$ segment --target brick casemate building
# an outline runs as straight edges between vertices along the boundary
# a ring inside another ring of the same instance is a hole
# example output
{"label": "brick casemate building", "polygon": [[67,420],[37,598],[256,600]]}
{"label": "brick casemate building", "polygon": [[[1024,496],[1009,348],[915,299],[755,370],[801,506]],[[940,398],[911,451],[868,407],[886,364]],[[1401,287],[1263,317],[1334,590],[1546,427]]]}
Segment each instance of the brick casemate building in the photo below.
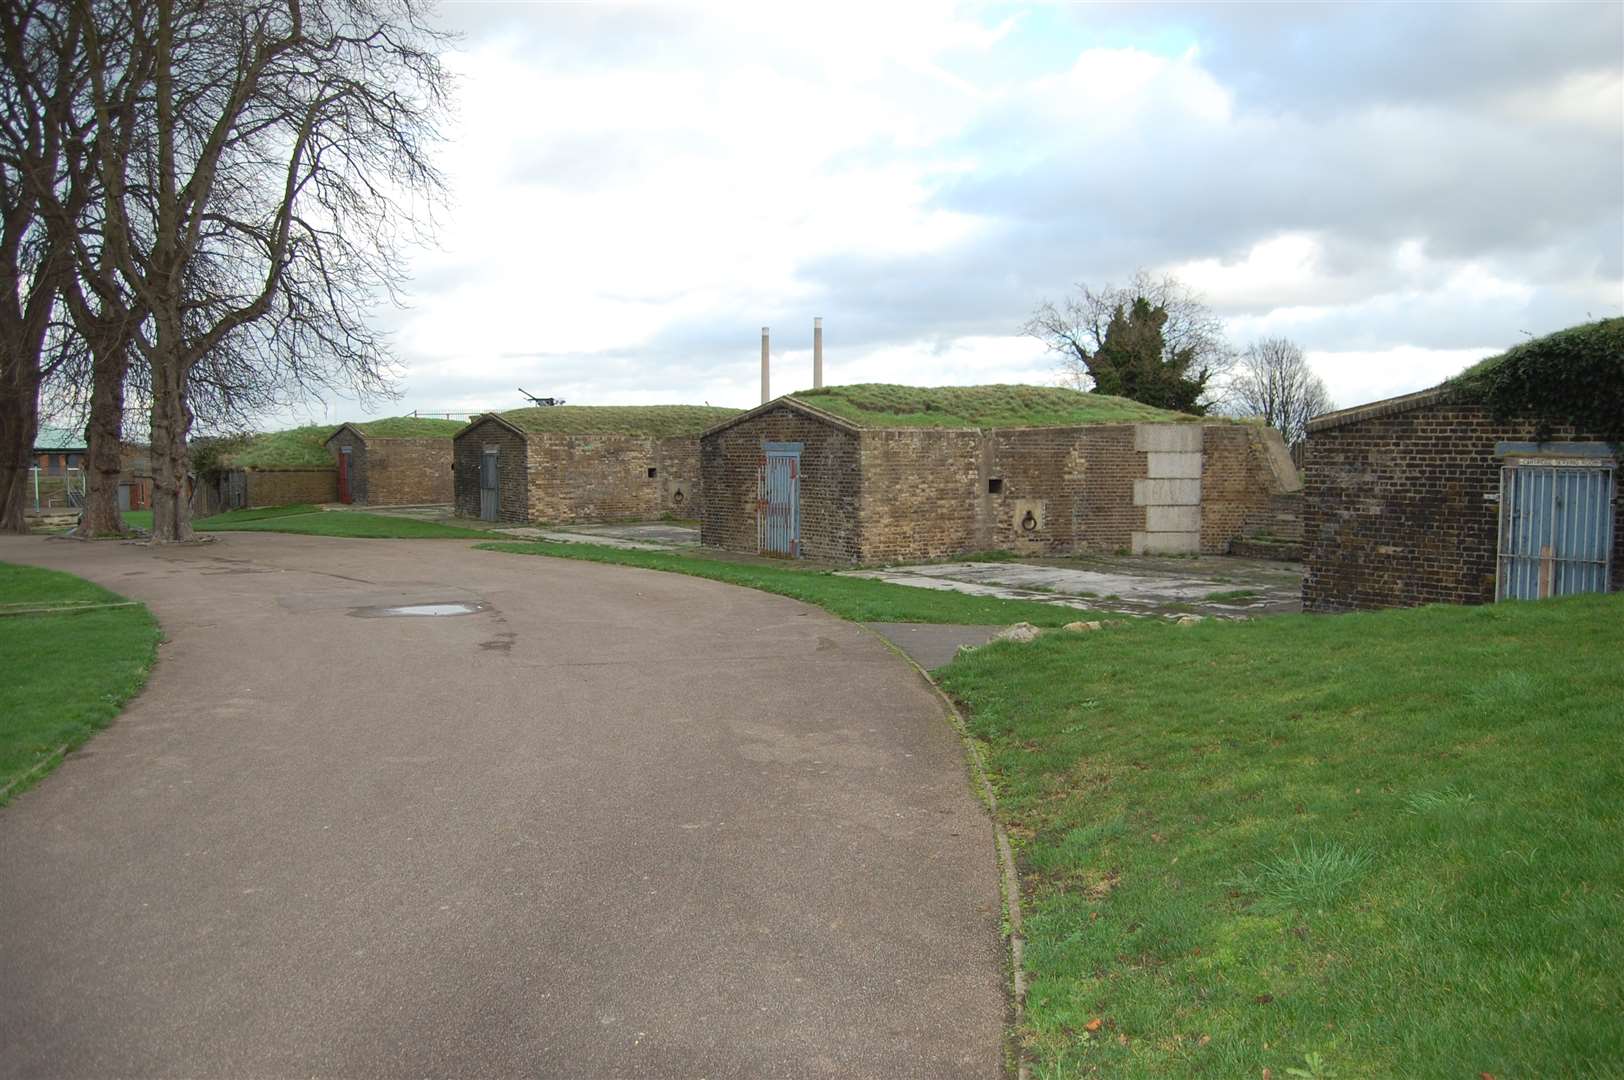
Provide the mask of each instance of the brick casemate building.
{"label": "brick casemate building", "polygon": [[587,523],[654,519],[666,514],[684,518],[695,517],[702,502],[698,441],[700,431],[737,414],[737,410],[704,406],[578,406],[559,405],[475,416],[455,437],[455,510],[459,516],[506,522]]}
{"label": "brick casemate building", "polygon": [[1451,384],[1323,415],[1309,422],[1304,467],[1303,528],[1306,548],[1303,599],[1305,610],[1338,611],[1420,605],[1435,602],[1477,604],[1496,600],[1615,590],[1624,587],[1624,509],[1614,497],[1618,447],[1559,418],[1498,419],[1466,389]]}
{"label": "brick casemate building", "polygon": [[[338,502],[377,506],[400,506],[450,504],[453,498],[453,433],[461,426],[454,422],[407,419],[369,423],[344,423],[325,440],[328,450],[333,453],[337,472],[337,496]],[[405,437],[389,434],[403,423],[410,424],[405,430],[433,433]]]}
{"label": "brick casemate building", "polygon": [[[1221,553],[1250,527],[1277,512],[1276,498],[1297,489],[1296,473],[1278,433],[1261,426],[1180,416],[1128,402],[1049,387],[832,387],[777,399],[707,431],[699,443],[705,496],[701,542],[722,549],[865,564],[944,558],[980,550],[1005,549],[1034,555],[1092,552]],[[1033,416],[1083,415],[1101,402],[1107,415],[1136,409],[1143,422],[1027,423]],[[904,417],[861,403],[911,394],[924,404]]]}

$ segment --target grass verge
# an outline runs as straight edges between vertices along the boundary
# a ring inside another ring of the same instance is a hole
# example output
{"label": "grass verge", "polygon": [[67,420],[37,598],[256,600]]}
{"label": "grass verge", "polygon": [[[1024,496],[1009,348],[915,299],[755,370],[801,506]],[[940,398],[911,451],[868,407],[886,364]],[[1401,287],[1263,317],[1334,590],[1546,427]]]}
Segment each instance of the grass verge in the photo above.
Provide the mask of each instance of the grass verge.
{"label": "grass verge", "polygon": [[0,614],[0,700],[0,804],[4,804],[53,768],[64,750],[76,748],[115,717],[124,703],[145,684],[161,634],[155,620],[142,605],[97,608],[92,605],[120,603],[124,598],[69,574],[0,562],[0,613],[26,609],[87,607],[85,611],[42,614]]}
{"label": "grass verge", "polygon": [[1624,764],[1624,595],[1539,602],[1176,626],[1151,621],[976,650],[936,674],[964,705],[999,791],[999,811],[1020,849],[1029,985],[1024,1039],[1040,1077],[1315,1077],[1615,1075],[1624,1055]]}
{"label": "grass verge", "polygon": [[229,512],[194,522],[197,531],[262,531],[351,538],[449,539],[489,538],[488,532],[417,519],[352,511],[317,511],[313,508],[295,506]]}
{"label": "grass verge", "polygon": [[1085,611],[1036,602],[972,596],[953,592],[930,590],[867,579],[840,576],[832,572],[742,562],[698,552],[663,552],[615,549],[596,544],[495,542],[477,545],[484,550],[575,559],[680,573],[762,590],[810,603],[850,620],[868,622],[906,622],[993,625],[1024,621],[1051,628],[1096,615]]}
{"label": "grass verge", "polygon": [[[487,538],[488,532],[415,519],[350,511],[321,511],[319,507],[304,503],[273,507],[261,507],[227,512],[193,521],[193,529],[200,532],[235,531],[265,531],[354,538],[457,539]],[[126,511],[122,516],[127,525],[151,531],[152,511]]]}

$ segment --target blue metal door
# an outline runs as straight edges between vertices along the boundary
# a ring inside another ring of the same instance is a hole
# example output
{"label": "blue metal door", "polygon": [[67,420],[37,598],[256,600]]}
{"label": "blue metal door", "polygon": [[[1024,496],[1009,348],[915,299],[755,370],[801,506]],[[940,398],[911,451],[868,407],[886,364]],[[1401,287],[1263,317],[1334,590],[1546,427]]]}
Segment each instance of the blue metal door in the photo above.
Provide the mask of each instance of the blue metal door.
{"label": "blue metal door", "polygon": [[1500,528],[1497,576],[1497,599],[1531,599],[1572,594],[1608,591],[1613,543],[1613,473],[1612,469],[1529,465],[1509,465],[1502,469]]}
{"label": "blue metal door", "polygon": [[799,467],[801,444],[768,444],[764,448],[758,475],[758,528],[759,550],[764,553],[799,558]]}

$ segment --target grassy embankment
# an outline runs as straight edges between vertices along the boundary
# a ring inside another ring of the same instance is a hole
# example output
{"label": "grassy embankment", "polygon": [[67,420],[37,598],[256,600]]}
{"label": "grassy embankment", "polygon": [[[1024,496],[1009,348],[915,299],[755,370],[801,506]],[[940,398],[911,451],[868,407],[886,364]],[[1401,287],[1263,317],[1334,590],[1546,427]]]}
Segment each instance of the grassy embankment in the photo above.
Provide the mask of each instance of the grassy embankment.
{"label": "grassy embankment", "polygon": [[7,801],[58,764],[65,753],[82,744],[117,715],[123,704],[145,684],[160,636],[158,625],[146,608],[72,575],[38,568],[0,563],[0,670],[6,673],[0,681],[0,805]]}
{"label": "grassy embankment", "polygon": [[1039,1077],[1447,1077],[1619,1076],[1624,1057],[1624,595],[1469,608],[1445,607],[1333,617],[1297,616],[1180,628],[1146,620],[1099,633],[1049,635],[1028,646],[996,645],[961,658],[937,674],[965,705],[973,734],[983,742],[1023,873],[1030,989],[1025,1031]]}
{"label": "grassy embankment", "polygon": [[798,568],[786,562],[749,561],[692,550],[668,552],[615,549],[599,545],[546,542],[493,542],[478,546],[488,550],[583,560],[679,573],[743,586],[790,597],[824,608],[846,619],[869,622],[907,622],[992,625],[1026,621],[1046,628],[1098,617],[1098,613],[1031,601],[997,599],[899,585],[868,579],[844,577],[828,571]]}

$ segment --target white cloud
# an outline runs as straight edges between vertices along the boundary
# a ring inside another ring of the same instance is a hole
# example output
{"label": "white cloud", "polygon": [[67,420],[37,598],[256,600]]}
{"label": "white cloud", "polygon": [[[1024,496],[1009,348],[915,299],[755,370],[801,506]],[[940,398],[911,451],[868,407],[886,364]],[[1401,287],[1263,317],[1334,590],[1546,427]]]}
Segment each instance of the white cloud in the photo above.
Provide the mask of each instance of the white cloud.
{"label": "white cloud", "polygon": [[[1208,297],[1238,344],[1269,333],[1298,339],[1345,404],[1419,388],[1516,339],[1586,317],[1624,313],[1624,64],[1538,21],[1542,50],[1496,85],[1478,68],[1470,92],[1411,68],[1429,49],[1507,57],[1530,28],[1518,19],[1475,24],[1468,35],[1422,11],[1371,19],[1353,9],[1270,10],[1266,28],[1241,14],[1134,7],[1120,17],[1094,9],[990,9],[946,3],[779,5],[738,2],[691,8],[590,5],[472,5],[448,9],[472,31],[452,62],[460,77],[458,113],[443,160],[454,191],[438,248],[415,257],[413,309],[398,319],[406,409],[516,406],[515,385],[584,402],[755,402],[756,328],[768,322],[787,346],[817,314],[827,318],[829,381],[1054,381],[1053,366],[1034,341],[1011,336],[1037,300],[1145,266],[1168,268]],[[778,357],[780,390],[810,363],[801,342]],[[1256,49],[1286,35],[1290,49]]]}

